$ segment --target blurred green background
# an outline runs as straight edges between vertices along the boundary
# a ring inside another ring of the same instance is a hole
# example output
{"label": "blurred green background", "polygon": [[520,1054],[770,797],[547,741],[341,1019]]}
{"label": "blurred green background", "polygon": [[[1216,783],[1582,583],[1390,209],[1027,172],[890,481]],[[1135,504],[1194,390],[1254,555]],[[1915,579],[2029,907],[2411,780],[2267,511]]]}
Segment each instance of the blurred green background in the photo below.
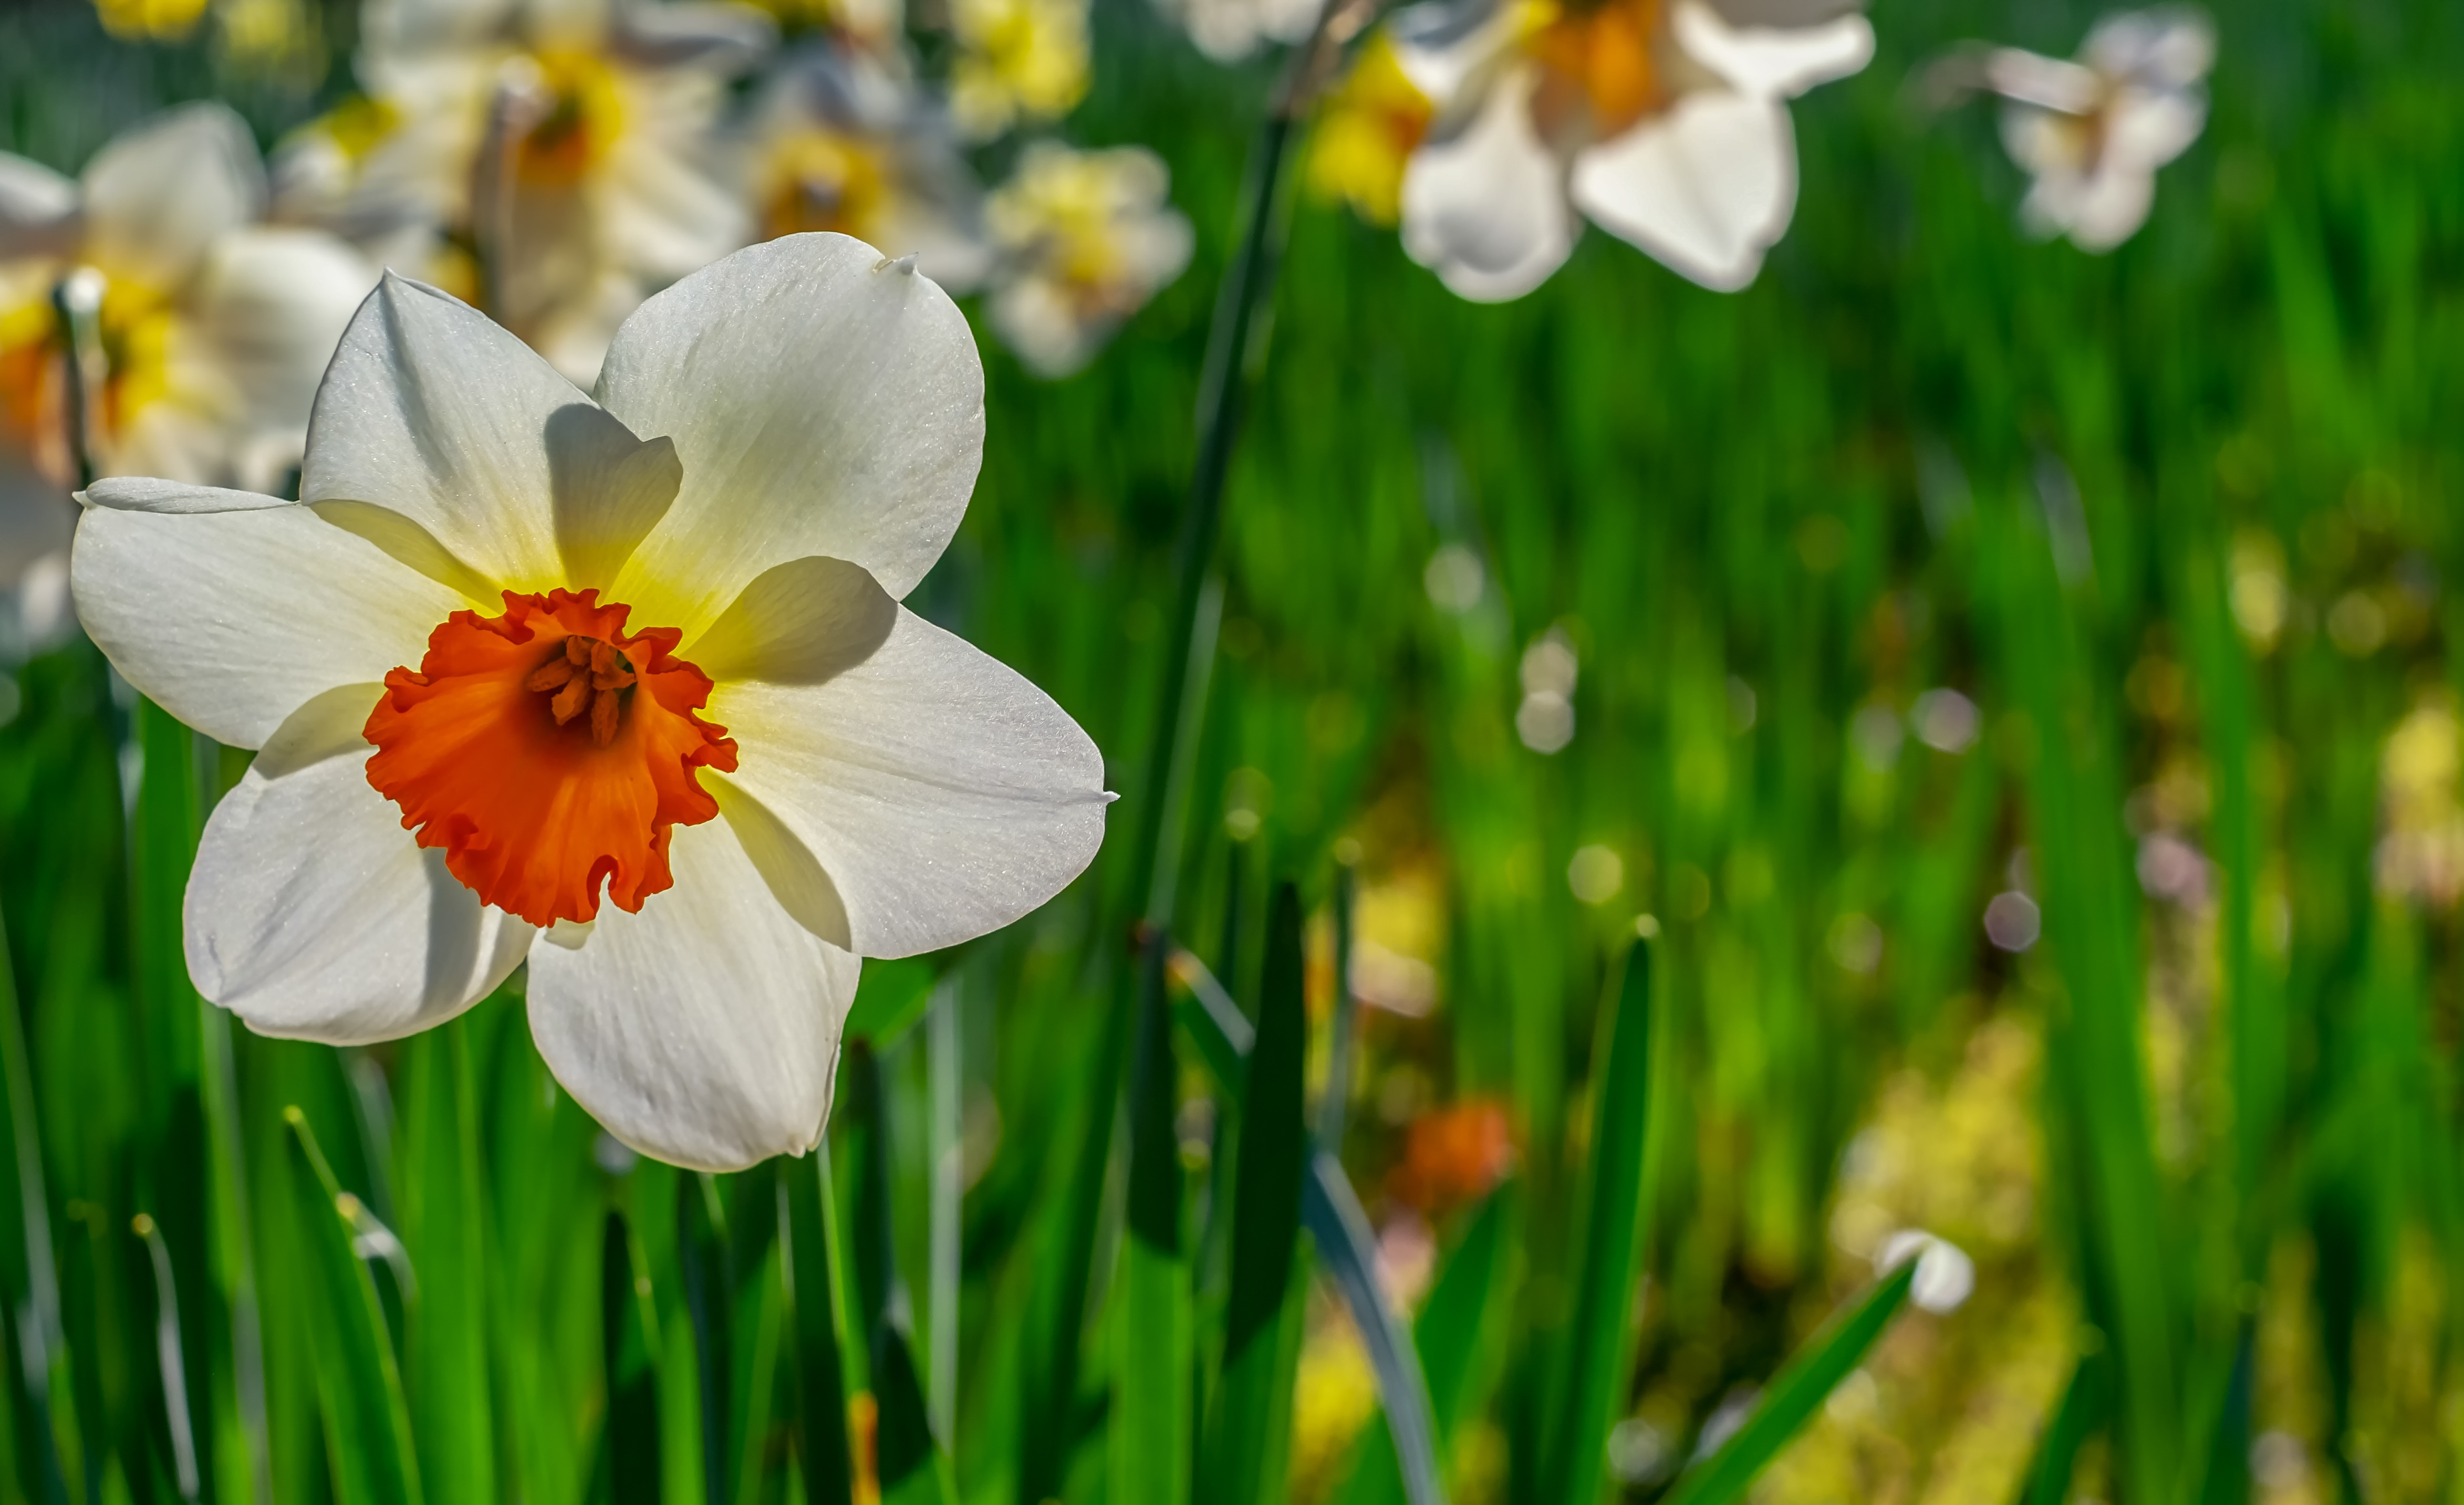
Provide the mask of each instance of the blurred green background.
{"label": "blurred green background", "polygon": [[[2067,55],[2096,14],[2082,6],[1881,0],[1875,65],[1797,103],[1797,220],[1749,292],[1705,294],[1597,231],[1539,293],[1496,308],[1457,301],[1379,229],[1303,195],[1224,512],[1221,598],[1178,845],[1175,933],[1254,1017],[1294,990],[1307,1006],[1306,1090],[1348,1103],[1340,1153],[1418,1328],[1451,1498],[1553,1503],[1596,1237],[1595,1138],[1616,1101],[1644,1102],[1634,1362],[1608,1376],[1607,1487],[1651,1500],[1723,1437],[1829,1316],[1859,1298],[1888,1233],[1923,1227],[1973,1257],[1976,1294],[1953,1314],[1903,1311],[1752,1486],[1757,1500],[2431,1501],[2464,1497],[2464,1169],[2457,1153],[2464,891],[2464,16],[2444,4],[2308,0],[2221,9],[2210,129],[2162,178],[2148,227],[2109,257],[2024,240],[1990,111],[1918,114],[1904,80],[1945,46],[1979,36]],[[10,952],[0,1268],[8,1334],[0,1498],[472,1501],[908,1499],[1121,1501],[1124,1402],[1145,1416],[1131,1179],[1134,1111],[1116,1112],[1134,986],[1133,842],[1166,644],[1203,344],[1273,64],[1210,65],[1140,0],[1097,0],[1094,86],[1071,135],[1155,147],[1199,236],[1197,261],[1080,377],[1036,381],[990,340],[986,465],[965,529],[913,602],[1045,686],[1097,737],[1124,796],[1097,868],[1041,914],[947,956],[868,968],[822,1185],[804,1163],[708,1179],[632,1160],[554,1086],[509,995],[399,1046],[353,1052],[257,1039],[196,1000],[178,959],[178,900],[201,812],[241,765],[123,695],[81,641],[15,667],[0,739],[0,899]],[[172,100],[227,98],[268,142],[348,92],[349,8],[316,9],[297,47],[248,54],[211,24],[181,42],[115,39],[82,0],[16,0],[0,13],[0,145],[71,171],[118,128]],[[1402,1499],[1371,1363],[1331,1289],[1303,1274],[1286,1305],[1290,1499]],[[1225,1341],[1231,1092],[1185,1034],[1160,1067],[1178,1161],[1182,1340],[1204,1374]],[[1656,935],[1646,1082],[1608,1078],[1608,1024],[1638,930]],[[833,1384],[858,1467],[824,1485]]]}

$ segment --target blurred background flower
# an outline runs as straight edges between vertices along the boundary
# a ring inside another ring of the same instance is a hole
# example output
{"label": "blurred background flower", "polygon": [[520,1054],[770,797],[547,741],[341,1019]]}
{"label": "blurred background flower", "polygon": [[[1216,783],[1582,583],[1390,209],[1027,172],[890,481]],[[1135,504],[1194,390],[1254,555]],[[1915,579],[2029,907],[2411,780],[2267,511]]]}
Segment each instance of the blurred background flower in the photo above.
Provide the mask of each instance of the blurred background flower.
{"label": "blurred background flower", "polygon": [[1517,298],[1549,278],[1572,251],[1581,213],[1695,281],[1724,291],[1748,285],[1793,215],[1796,156],[1786,100],[1821,82],[1858,72],[1873,55],[1872,29],[1851,5],[1824,6],[1775,27],[1749,9],[1732,16],[1704,0],[1617,0],[1588,9],[1561,9],[1546,0],[1417,6],[1388,23],[1400,71],[1436,107],[1430,133],[1412,152],[1399,193],[1405,249],[1462,296],[1484,300]]}
{"label": "blurred background flower", "polygon": [[1002,273],[988,305],[992,324],[1029,367],[1046,376],[1065,376],[1082,367],[1118,326],[1189,264],[1193,238],[1189,222],[1168,205],[1169,170],[1156,155],[1139,146],[1082,152],[1054,142],[1036,141],[1025,146],[1010,178],[991,192],[984,221],[1002,260]]}
{"label": "blurred background flower", "polygon": [[[276,490],[298,462],[313,397],[337,339],[376,275],[349,247],[319,231],[264,225],[266,174],[248,128],[225,106],[203,102],[139,122],[97,153],[74,182],[24,158],[0,156],[0,582],[14,583],[41,560],[52,574],[68,543],[78,448],[98,475],[155,475],[205,485]],[[48,636],[50,622],[34,622],[33,637]]]}

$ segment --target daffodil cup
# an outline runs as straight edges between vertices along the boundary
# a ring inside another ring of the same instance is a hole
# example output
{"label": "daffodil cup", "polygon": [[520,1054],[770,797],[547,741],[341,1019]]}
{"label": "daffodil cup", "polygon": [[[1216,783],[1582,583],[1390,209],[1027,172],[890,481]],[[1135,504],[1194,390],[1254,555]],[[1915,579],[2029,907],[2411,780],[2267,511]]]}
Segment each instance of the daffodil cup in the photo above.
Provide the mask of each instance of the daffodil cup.
{"label": "daffodil cup", "polygon": [[1096,746],[1055,702],[1014,671],[901,605],[957,528],[979,469],[984,421],[980,362],[964,318],[932,280],[847,236],[805,233],[737,252],[649,299],[618,331],[594,392],[585,396],[508,333],[438,290],[389,275],[355,316],[316,400],[298,501],[150,479],[100,482],[83,495],[71,580],[85,627],[128,681],[190,726],[258,756],[209,819],[185,899],[187,967],[200,991],[263,1034],[344,1043],[389,1039],[444,1022],[493,991],[526,958],[533,1037],[561,1083],[625,1144],[681,1166],[720,1170],[811,1147],[821,1132],[860,959],[940,949],[1004,925],[1050,899],[1092,860],[1109,800]]}

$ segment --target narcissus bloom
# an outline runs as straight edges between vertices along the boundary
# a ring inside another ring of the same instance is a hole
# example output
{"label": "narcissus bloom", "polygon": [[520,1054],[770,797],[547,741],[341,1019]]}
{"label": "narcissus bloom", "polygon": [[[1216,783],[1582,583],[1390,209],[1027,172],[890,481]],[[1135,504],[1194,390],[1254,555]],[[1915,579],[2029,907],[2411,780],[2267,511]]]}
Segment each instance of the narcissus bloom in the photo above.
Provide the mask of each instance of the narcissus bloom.
{"label": "narcissus bloom", "polygon": [[89,491],[73,558],[73,589],[89,632],[129,681],[199,731],[259,754],[209,821],[187,894],[187,960],[199,990],[264,1034],[342,1042],[391,1038],[452,1018],[528,959],[533,1037],[559,1080],[621,1141],[678,1165],[725,1169],[815,1144],[860,957],[937,949],[1007,923],[1050,898],[1090,861],[1103,832],[1102,759],[1087,735],[1033,684],[898,604],[940,555],[962,515],[981,456],[983,378],[966,322],[938,286],[850,237],[812,233],[740,251],[651,298],[617,332],[594,395],[584,396],[512,336],[438,290],[389,276],[354,319],[318,400],[298,502],[156,481],[105,482]]}
{"label": "narcissus bloom", "polygon": [[1306,166],[1309,186],[1321,196],[1349,203],[1356,214],[1375,225],[1392,227],[1399,216],[1402,183],[1412,156],[1427,136],[1433,117],[1433,104],[1404,72],[1390,33],[1380,30],[1362,46],[1356,62],[1322,105]]}
{"label": "narcissus bloom", "polygon": [[150,473],[202,484],[275,488],[298,460],[317,383],[349,318],[377,275],[348,246],[319,232],[261,226],[267,181],[253,142],[241,121],[222,105],[198,103],[143,121],[105,145],[75,182],[25,159],[0,153],[0,587],[12,583],[33,560],[66,546],[74,515],[68,434],[70,369],[53,296],[65,278],[91,316],[99,349],[87,351],[94,406],[85,428],[92,460],[103,474]]}
{"label": "narcissus bloom", "polygon": [[980,190],[957,146],[945,114],[892,63],[859,50],[831,47],[806,50],[770,80],[757,114],[754,184],[763,237],[824,229],[852,235],[894,256],[914,254],[921,272],[954,293],[968,293],[984,277],[993,258],[980,231]]}
{"label": "narcissus bloom", "polygon": [[1066,376],[1083,366],[1123,322],[1188,265],[1194,241],[1190,225],[1168,204],[1169,169],[1152,151],[1133,146],[1083,152],[1050,142],[1035,142],[1023,152],[1011,178],[993,192],[985,207],[986,226],[1004,261],[988,310],[994,328],[1029,367],[1046,376]]}
{"label": "narcissus bloom", "polygon": [[2082,250],[2101,252],[2121,244],[2142,228],[2152,205],[2155,172],[2188,149],[2203,129],[2207,108],[2203,81],[2214,59],[2214,33],[2204,13],[2183,8],[2109,14],[2091,31],[2075,62],[2009,48],[1992,49],[1969,61],[1981,86],[2004,97],[2002,137],[2014,161],[2035,178],[2020,213],[2028,229],[2041,236],[2066,235]]}
{"label": "narcissus bloom", "polygon": [[277,154],[278,206],[284,215],[338,230],[389,267],[412,272],[476,300],[575,381],[591,381],[615,328],[648,294],[753,238],[720,120],[731,80],[764,55],[775,39],[771,21],[747,6],[582,0],[373,0],[357,66],[366,93],[296,134]]}
{"label": "narcissus bloom", "polygon": [[1796,186],[1793,128],[1786,101],[1818,83],[1859,72],[1873,54],[1872,29],[1849,0],[1509,0],[1485,9],[1425,5],[1398,14],[1393,26],[1398,62],[1438,111],[1428,138],[1413,154],[1400,189],[1404,249],[1462,296],[1485,301],[1515,298],[1543,283],[1571,252],[1579,227],[1576,211],[1698,283],[1721,291],[1747,286],[1792,218]]}
{"label": "narcissus bloom", "polygon": [[1088,0],[952,0],[949,24],[959,48],[950,74],[951,109],[958,129],[972,140],[991,140],[1023,121],[1057,119],[1076,106],[1089,86]]}

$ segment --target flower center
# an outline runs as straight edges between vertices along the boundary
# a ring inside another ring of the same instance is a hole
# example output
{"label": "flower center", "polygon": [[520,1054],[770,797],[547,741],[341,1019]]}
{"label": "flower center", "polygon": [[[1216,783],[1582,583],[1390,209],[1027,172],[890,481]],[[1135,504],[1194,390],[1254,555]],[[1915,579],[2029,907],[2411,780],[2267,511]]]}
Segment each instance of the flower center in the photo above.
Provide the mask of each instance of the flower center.
{"label": "flower center", "polygon": [[363,731],[378,750],[366,768],[370,784],[399,806],[421,845],[445,849],[448,868],[485,902],[537,926],[595,919],[601,893],[628,912],[673,883],[667,853],[673,825],[706,822],[717,814],[716,800],[698,783],[698,769],[735,770],[737,750],[723,729],[697,717],[714,686],[698,668],[672,656],[681,633],[670,627],[626,632],[627,605],[598,603],[596,591],[505,594],[502,615],[456,612],[433,631],[418,670],[396,667]]}
{"label": "flower center", "polygon": [[1559,142],[1573,137],[1597,141],[1612,139],[1667,103],[1653,54],[1661,25],[1661,0],[1608,0],[1590,9],[1569,9],[1546,24],[1529,43],[1543,74],[1533,103],[1535,121],[1543,141]]}

